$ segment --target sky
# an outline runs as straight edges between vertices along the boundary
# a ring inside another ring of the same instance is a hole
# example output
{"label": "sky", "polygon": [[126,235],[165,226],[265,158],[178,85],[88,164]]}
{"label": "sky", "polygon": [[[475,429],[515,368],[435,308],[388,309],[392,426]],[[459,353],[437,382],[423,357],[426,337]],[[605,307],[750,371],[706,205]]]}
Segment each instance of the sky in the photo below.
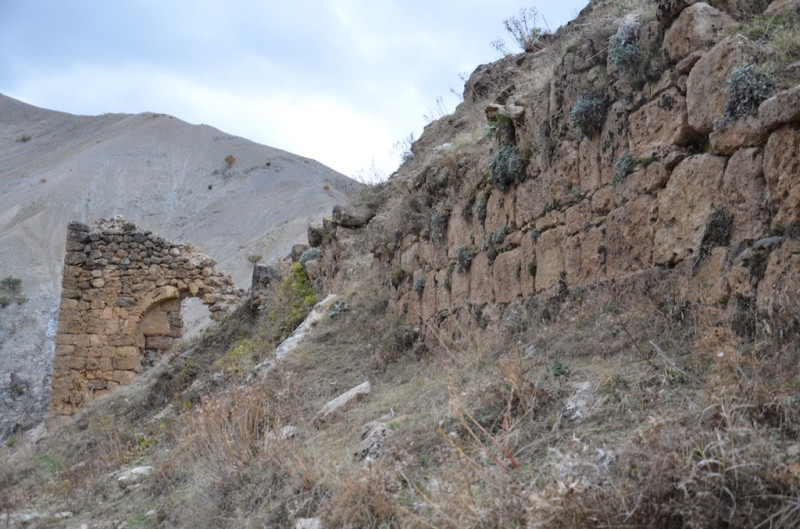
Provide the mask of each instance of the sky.
{"label": "sky", "polygon": [[502,38],[511,53],[520,51],[503,27],[504,20],[531,6],[538,11],[537,25],[553,31],[575,17],[589,0],[533,1],[499,0],[0,0],[0,93],[42,108],[84,115],[150,112],[165,113],[195,124],[205,123],[231,134],[317,160],[341,173],[369,181],[387,177],[399,164],[400,154],[394,144],[412,134],[417,138],[430,118],[455,110],[465,79],[478,66],[502,57],[491,43]]}

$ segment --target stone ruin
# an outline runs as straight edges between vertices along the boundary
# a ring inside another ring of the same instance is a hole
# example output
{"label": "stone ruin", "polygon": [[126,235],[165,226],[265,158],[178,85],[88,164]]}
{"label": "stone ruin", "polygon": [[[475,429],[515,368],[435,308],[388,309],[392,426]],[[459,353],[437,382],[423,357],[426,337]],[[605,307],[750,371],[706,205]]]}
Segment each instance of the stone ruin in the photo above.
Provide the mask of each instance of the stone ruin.
{"label": "stone ruin", "polygon": [[189,297],[200,298],[215,318],[228,310],[241,298],[230,277],[214,269],[215,262],[191,244],[175,244],[120,219],[98,221],[92,227],[79,222],[70,222],[68,229],[49,411],[49,422],[72,415],[91,399],[104,395],[117,386],[131,384],[147,364],[169,349],[184,332],[180,309],[182,300]]}

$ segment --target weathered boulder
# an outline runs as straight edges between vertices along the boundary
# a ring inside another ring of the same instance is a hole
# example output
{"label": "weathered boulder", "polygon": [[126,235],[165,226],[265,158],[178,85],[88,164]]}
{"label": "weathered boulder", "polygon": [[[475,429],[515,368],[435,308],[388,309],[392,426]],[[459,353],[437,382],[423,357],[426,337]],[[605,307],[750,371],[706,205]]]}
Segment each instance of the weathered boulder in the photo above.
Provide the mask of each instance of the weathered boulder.
{"label": "weathered boulder", "polygon": [[332,220],[335,225],[351,228],[359,228],[364,226],[375,216],[375,210],[367,205],[349,206],[335,205],[332,211]]}
{"label": "weathered boulder", "polygon": [[125,490],[137,487],[153,472],[154,468],[148,465],[149,466],[139,466],[122,471],[117,477],[117,482],[120,487]]}
{"label": "weathered boulder", "polygon": [[729,15],[715,8],[704,2],[698,2],[681,11],[677,19],[665,33],[664,44],[664,50],[672,61],[678,61],[692,53],[697,51],[711,48],[721,36],[735,28],[737,24]]}
{"label": "weathered boulder", "polygon": [[773,129],[783,124],[793,122],[800,121],[800,84],[790,89],[774,95],[761,103],[758,110],[759,119],[764,125],[765,129]]}
{"label": "weathered boulder", "polygon": [[309,249],[309,245],[301,243],[293,245],[290,251],[290,257],[293,262],[297,262],[305,251]]}
{"label": "weathered boulder", "polygon": [[800,13],[800,0],[773,0],[764,12],[764,16],[772,17],[780,15],[793,14]]}
{"label": "weathered boulder", "polygon": [[496,120],[499,115],[503,115],[508,117],[512,120],[519,120],[525,115],[525,107],[517,105],[510,105],[490,104],[485,109],[485,113],[488,121],[492,122]]}
{"label": "weathered boulder", "polygon": [[367,461],[372,461],[380,458],[383,454],[383,445],[389,432],[388,426],[384,423],[379,421],[373,421],[362,426],[361,435],[362,440],[354,456],[360,460]]}
{"label": "weathered boulder", "polygon": [[717,44],[699,60],[689,74],[687,85],[686,99],[689,125],[697,131],[703,134],[710,134],[714,129],[715,122],[723,115],[728,96],[726,91],[719,89],[725,86],[728,77],[734,68],[755,62],[761,50],[760,46],[743,36],[738,34],[727,38]]}
{"label": "weathered boulder", "polygon": [[766,140],[766,136],[764,128],[760,120],[751,116],[746,116],[728,125],[716,130],[711,133],[709,137],[712,154],[730,156],[739,149],[745,147],[762,146]]}

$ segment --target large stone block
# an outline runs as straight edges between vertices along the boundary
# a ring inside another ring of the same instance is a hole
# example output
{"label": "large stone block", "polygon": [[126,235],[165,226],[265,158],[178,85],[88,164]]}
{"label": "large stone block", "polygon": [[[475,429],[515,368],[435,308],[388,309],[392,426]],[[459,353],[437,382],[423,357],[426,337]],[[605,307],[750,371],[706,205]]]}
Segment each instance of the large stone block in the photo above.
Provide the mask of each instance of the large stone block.
{"label": "large stone block", "polygon": [[703,134],[710,134],[714,129],[715,123],[723,114],[728,97],[728,93],[723,88],[731,72],[737,67],[755,63],[757,56],[763,51],[759,45],[739,34],[727,38],[717,44],[699,60],[691,71],[688,77],[686,99],[689,126]]}
{"label": "large stone block", "polygon": [[605,251],[601,249],[598,242],[597,257],[591,256],[599,267],[604,261],[607,277],[618,277],[632,271],[646,268],[651,265],[653,252],[653,241],[658,215],[658,202],[654,197],[647,195],[640,195],[610,212],[605,221],[605,235],[604,239]]}
{"label": "large stone block", "polygon": [[763,206],[765,202],[766,184],[762,168],[763,158],[761,148],[739,149],[729,160],[724,173],[721,191],[721,195],[727,212],[733,215],[733,231],[731,239],[734,242],[749,240],[756,240],[768,231],[765,223],[768,218],[768,213]]}
{"label": "large stone block", "polygon": [[517,248],[500,254],[496,257],[492,266],[492,276],[494,297],[497,303],[510,303],[522,294],[521,282],[523,270],[523,253],[521,249]]}
{"label": "large stone block", "polygon": [[665,33],[664,44],[664,50],[673,61],[678,61],[695,51],[710,48],[721,36],[735,28],[737,24],[729,15],[715,8],[704,2],[698,2],[681,11],[677,19]]}
{"label": "large stone block", "polygon": [[564,251],[566,239],[566,228],[562,226],[542,232],[536,241],[536,259],[537,263],[536,284],[536,288],[537,292],[555,287],[562,272],[565,272],[565,258]]}
{"label": "large stone block", "polygon": [[778,93],[761,103],[758,110],[759,119],[767,129],[773,129],[784,124],[794,122],[800,121],[800,84],[791,89]]}
{"label": "large stone block", "polygon": [[800,233],[800,124],[782,126],[771,134],[764,151],[764,158],[763,167],[767,185],[768,200],[770,205],[776,212],[772,222],[776,225],[780,224],[795,236]]}
{"label": "large stone block", "polygon": [[715,209],[723,204],[720,190],[727,158],[704,154],[687,158],[675,168],[665,188],[658,193],[658,224],[655,234],[653,246],[653,258],[656,264],[664,265],[677,263],[695,255],[700,246],[706,227]]}
{"label": "large stone block", "polygon": [[681,95],[675,87],[661,93],[657,98],[633,113],[629,119],[629,128],[633,143],[633,156],[637,159],[659,157],[669,152],[674,145],[685,146],[698,139],[698,134],[689,124],[685,97]]}
{"label": "large stone block", "polygon": [[146,349],[164,350],[168,350],[172,345],[174,339],[170,336],[147,336],[146,339]]}

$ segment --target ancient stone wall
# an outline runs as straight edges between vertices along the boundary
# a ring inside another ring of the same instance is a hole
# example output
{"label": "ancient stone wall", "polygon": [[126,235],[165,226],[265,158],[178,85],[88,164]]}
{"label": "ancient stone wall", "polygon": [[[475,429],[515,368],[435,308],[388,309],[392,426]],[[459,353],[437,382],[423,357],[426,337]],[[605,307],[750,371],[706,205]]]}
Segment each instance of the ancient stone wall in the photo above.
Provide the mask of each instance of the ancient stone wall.
{"label": "ancient stone wall", "polygon": [[[354,275],[375,274],[393,305],[406,314],[411,324],[434,328],[466,311],[482,324],[498,322],[532,298],[558,296],[568,290],[633,281],[642,273],[658,273],[675,285],[669,296],[694,305],[713,307],[733,322],[752,309],[786,326],[799,325],[800,297],[800,90],[797,76],[787,68],[768,100],[730,116],[728,81],[739,67],[757,64],[770,50],[742,35],[728,35],[738,25],[729,14],[703,3],[660,1],[659,19],[645,18],[638,11],[618,24],[635,24],[638,47],[650,58],[640,71],[620,72],[607,50],[614,28],[600,28],[559,51],[515,56],[476,70],[465,87],[465,102],[451,115],[429,125],[414,147],[414,154],[386,186],[398,197],[356,224],[337,222],[342,212],[309,231],[309,244],[320,247],[322,258],[305,264],[310,277],[326,291],[335,292]],[[492,181],[492,163],[502,154],[504,141],[525,159],[523,170],[502,186]],[[581,100],[597,104],[595,129],[581,130],[579,124],[588,118],[574,111]],[[342,263],[367,249],[375,257],[368,270]],[[485,129],[498,130],[497,114],[505,114],[509,131],[488,136]]]}
{"label": "ancient stone wall", "polygon": [[117,386],[130,384],[145,366],[171,347],[182,334],[183,326],[180,310],[181,299],[198,296],[214,315],[226,310],[239,298],[230,278],[214,269],[215,262],[190,244],[175,244],[120,219],[100,221],[91,226],[76,222],[70,223],[68,230],[52,383],[49,420],[73,414],[89,400],[105,394]]}

